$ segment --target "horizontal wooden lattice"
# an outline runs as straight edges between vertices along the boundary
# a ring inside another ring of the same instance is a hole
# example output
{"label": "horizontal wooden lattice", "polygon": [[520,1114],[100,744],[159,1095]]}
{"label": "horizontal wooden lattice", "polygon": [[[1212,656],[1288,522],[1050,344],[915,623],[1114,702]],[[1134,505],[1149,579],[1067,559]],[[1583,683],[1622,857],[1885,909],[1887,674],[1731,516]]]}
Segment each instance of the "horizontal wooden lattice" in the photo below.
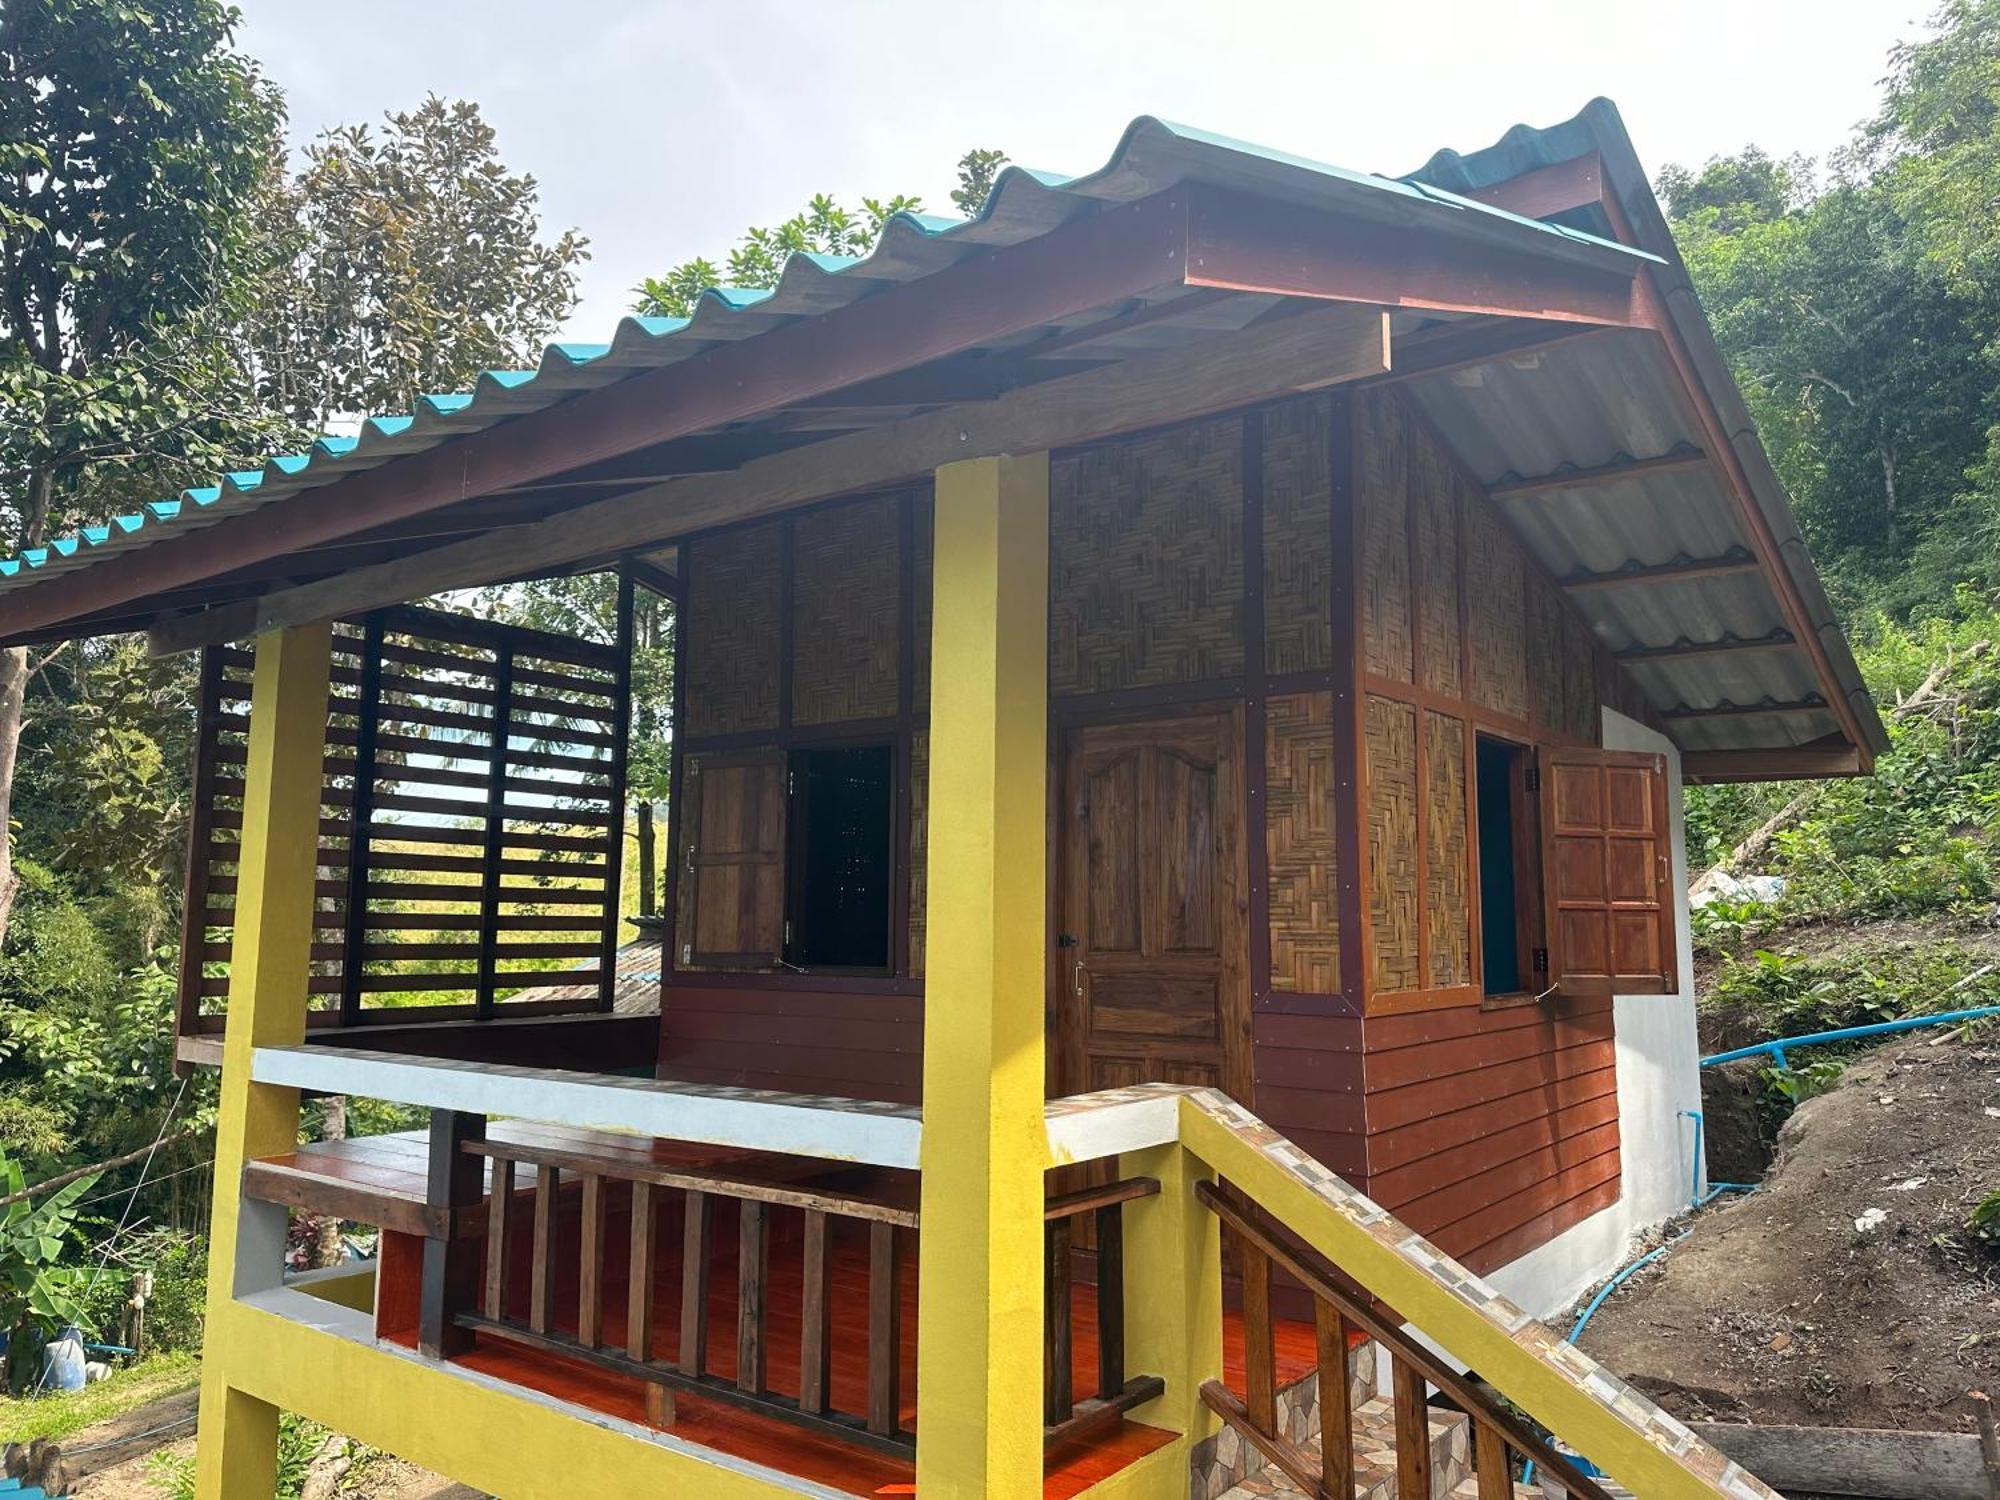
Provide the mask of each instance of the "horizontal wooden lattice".
{"label": "horizontal wooden lattice", "polygon": [[[611,997],[621,849],[627,676],[620,648],[433,611],[400,607],[336,626],[326,736],[310,989],[313,1007],[334,1024],[355,1024],[365,1008],[407,1015],[488,1014],[503,997],[544,986],[594,986],[595,996],[554,1003],[568,1009],[607,1008]],[[180,1004],[182,1034],[215,1030],[227,988],[237,889],[253,656],[229,646],[205,654]]]}

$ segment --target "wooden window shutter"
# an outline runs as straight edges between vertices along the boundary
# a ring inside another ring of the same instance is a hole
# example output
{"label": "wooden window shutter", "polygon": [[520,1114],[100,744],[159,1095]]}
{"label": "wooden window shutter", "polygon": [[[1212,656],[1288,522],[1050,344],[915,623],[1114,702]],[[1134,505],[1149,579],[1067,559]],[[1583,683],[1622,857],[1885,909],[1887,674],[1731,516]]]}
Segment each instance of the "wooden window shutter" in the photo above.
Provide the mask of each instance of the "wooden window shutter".
{"label": "wooden window shutter", "polygon": [[1541,846],[1550,984],[1564,996],[1666,993],[1676,990],[1676,913],[1664,758],[1653,754],[1546,747],[1539,753]]}
{"label": "wooden window shutter", "polygon": [[687,828],[684,840],[682,962],[698,968],[773,968],[783,948],[785,872],[786,760],[781,750],[695,756],[688,757]]}

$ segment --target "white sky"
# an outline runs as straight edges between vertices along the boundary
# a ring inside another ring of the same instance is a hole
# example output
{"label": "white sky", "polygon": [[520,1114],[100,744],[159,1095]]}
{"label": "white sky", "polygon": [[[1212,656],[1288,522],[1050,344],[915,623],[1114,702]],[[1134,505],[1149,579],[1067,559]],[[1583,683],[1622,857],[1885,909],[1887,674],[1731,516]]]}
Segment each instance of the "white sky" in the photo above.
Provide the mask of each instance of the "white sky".
{"label": "white sky", "polygon": [[1406,173],[1442,146],[1473,150],[1515,123],[1554,124],[1600,93],[1617,101],[1649,172],[1757,143],[1776,154],[1826,154],[1873,108],[1890,44],[1918,34],[1932,0],[1538,0],[1394,0],[1390,3],[1041,0],[966,5],[953,0],[833,0],[723,4],[630,0],[238,0],[246,18],[239,41],[287,92],[293,138],[416,103],[427,91],[477,100],[497,130],[504,161],[540,179],[545,228],[580,227],[593,241],[570,337],[607,338],[639,278],[700,253],[717,260],[747,224],[781,221],[822,190],[854,206],[861,194],[921,193],[929,210],[949,214],[956,159],[970,146],[999,146],[1022,164],[1076,174],[1099,166],[1132,116],[1148,113],[1359,170]]}

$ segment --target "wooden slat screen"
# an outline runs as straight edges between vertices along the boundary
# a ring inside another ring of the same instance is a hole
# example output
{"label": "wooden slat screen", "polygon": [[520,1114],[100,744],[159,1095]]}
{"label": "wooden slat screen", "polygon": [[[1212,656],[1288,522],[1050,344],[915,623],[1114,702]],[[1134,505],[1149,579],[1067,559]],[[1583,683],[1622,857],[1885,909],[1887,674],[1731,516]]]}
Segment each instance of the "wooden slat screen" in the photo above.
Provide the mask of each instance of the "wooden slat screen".
{"label": "wooden slat screen", "polygon": [[[404,605],[336,626],[328,708],[311,992],[315,1026],[492,1015],[496,1010],[609,1010],[614,987],[629,679],[627,649]],[[228,987],[253,653],[233,645],[204,655],[179,1011],[181,1035],[217,1032]],[[561,986],[564,999],[536,999],[531,991]]]}

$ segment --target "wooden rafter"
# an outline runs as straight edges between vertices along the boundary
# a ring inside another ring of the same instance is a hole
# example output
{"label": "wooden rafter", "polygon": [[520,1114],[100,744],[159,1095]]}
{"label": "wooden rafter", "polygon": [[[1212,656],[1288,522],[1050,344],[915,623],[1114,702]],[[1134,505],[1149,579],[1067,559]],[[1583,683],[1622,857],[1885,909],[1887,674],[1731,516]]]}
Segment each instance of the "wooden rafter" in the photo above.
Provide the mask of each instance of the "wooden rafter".
{"label": "wooden rafter", "polygon": [[1573,573],[1557,581],[1567,590],[1584,590],[1622,585],[1692,580],[1761,571],[1759,562],[1744,549],[1732,549],[1729,553],[1703,558],[1680,558],[1660,564],[1642,564],[1635,562],[1609,571]]}
{"label": "wooden rafter", "polygon": [[1707,467],[1709,458],[1700,448],[1687,447],[1652,457],[1624,460],[1588,467],[1565,467],[1540,475],[1501,480],[1487,487],[1489,496],[1497,500],[1506,500],[1529,496],[1594,488],[1630,480]]}
{"label": "wooden rafter", "polygon": [[1712,705],[1694,705],[1682,704],[1660,711],[1662,720],[1683,721],[1700,719],[1833,713],[1832,705],[1816,695],[1797,700],[1767,700],[1758,703],[1738,704],[1726,700]]}
{"label": "wooden rafter", "polygon": [[1649,661],[1791,648],[1797,644],[1790,632],[1780,628],[1763,637],[1743,637],[1727,636],[1705,641],[1683,639],[1667,645],[1629,647],[1614,654],[1620,662]]}

